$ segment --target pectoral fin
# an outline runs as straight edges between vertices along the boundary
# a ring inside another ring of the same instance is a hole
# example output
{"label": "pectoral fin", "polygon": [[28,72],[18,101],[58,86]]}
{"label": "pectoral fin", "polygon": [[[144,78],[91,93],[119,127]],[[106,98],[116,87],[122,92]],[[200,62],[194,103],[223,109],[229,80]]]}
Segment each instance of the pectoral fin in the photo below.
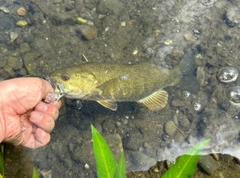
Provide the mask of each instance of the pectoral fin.
{"label": "pectoral fin", "polygon": [[168,94],[167,92],[163,90],[159,90],[148,96],[147,97],[140,100],[138,102],[143,104],[151,110],[159,110],[163,108],[167,105],[168,99]]}
{"label": "pectoral fin", "polygon": [[115,101],[101,100],[96,101],[103,106],[111,110],[116,111],[117,109],[117,103]]}

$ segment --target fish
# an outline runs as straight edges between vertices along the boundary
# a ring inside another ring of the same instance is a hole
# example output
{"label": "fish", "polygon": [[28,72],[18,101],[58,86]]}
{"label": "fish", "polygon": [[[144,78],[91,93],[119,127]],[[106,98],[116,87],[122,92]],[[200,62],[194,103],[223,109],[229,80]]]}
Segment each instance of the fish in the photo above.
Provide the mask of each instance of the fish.
{"label": "fish", "polygon": [[190,82],[192,81],[196,81],[196,77],[194,76],[195,64],[192,50],[184,55],[179,64],[171,69],[158,66],[151,62],[143,62],[135,64],[118,64],[102,62],[88,62],[55,70],[55,71],[50,74],[49,79],[50,83],[54,86],[56,93],[67,98],[74,99],[89,100],[96,101],[103,106],[111,110],[116,111],[117,109],[117,102],[137,102],[142,104],[151,110],[159,110],[164,108],[168,102],[168,92],[164,90],[165,87],[178,85],[180,82],[186,85],[193,83],[189,87],[197,85],[197,82]]}

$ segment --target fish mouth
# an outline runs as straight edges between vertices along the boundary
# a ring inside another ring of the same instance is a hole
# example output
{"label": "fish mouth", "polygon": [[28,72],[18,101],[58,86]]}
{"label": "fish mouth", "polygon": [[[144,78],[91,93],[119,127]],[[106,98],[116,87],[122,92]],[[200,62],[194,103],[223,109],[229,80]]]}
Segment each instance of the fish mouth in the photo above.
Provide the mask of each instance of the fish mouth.
{"label": "fish mouth", "polygon": [[61,95],[65,95],[64,88],[62,84],[60,83],[56,83],[57,88],[59,91]]}
{"label": "fish mouth", "polygon": [[62,84],[57,82],[55,82],[57,81],[48,76],[45,76],[44,79],[48,81],[52,86],[55,91],[56,89],[60,91],[58,93],[63,96],[64,94],[65,96],[64,88]]}

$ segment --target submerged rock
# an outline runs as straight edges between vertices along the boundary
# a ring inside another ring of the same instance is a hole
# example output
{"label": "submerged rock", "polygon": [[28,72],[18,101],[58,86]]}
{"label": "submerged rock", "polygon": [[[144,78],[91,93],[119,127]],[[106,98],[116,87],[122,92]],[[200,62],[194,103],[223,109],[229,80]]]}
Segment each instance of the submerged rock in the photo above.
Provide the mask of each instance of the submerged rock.
{"label": "submerged rock", "polygon": [[84,38],[85,39],[89,41],[89,40],[93,40],[93,39],[97,38],[97,30],[94,26],[84,25],[80,25],[77,30],[79,30],[81,34]]}
{"label": "submerged rock", "polygon": [[177,127],[174,123],[173,121],[169,121],[165,124],[164,129],[165,133],[170,136],[174,134],[177,128]]}
{"label": "submerged rock", "polygon": [[103,0],[101,1],[100,1],[97,7],[97,11],[102,14],[112,14],[119,15],[119,14],[123,8],[123,5],[120,0]]}
{"label": "submerged rock", "polygon": [[207,156],[201,156],[198,163],[201,168],[208,174],[211,175],[213,174],[215,170],[219,168],[220,164],[216,161],[209,155],[205,155]]}

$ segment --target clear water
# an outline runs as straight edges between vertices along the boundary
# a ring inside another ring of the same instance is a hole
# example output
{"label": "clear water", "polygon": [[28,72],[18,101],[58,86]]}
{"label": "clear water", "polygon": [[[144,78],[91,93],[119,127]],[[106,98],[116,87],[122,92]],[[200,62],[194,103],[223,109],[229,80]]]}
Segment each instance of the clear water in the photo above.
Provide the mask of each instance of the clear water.
{"label": "clear water", "polygon": [[[78,0],[72,1],[11,1],[1,1],[0,2],[1,9],[0,14],[0,46],[1,50],[0,71],[1,78],[5,79],[29,74],[39,76],[48,74],[56,69],[88,61],[94,62],[132,63],[150,61],[161,67],[170,68],[177,65],[187,51],[195,51],[191,57],[197,64],[195,75],[201,88],[194,91],[189,87],[192,81],[183,85],[164,88],[169,94],[168,105],[162,110],[153,112],[136,103],[119,103],[118,110],[114,112],[102,107],[95,102],[69,100],[65,100],[56,127],[52,134],[51,142],[45,147],[32,151],[32,158],[35,165],[45,177],[96,177],[91,138],[90,125],[91,123],[106,137],[117,157],[123,148],[126,156],[128,171],[146,170],[158,161],[167,159],[172,161],[192,146],[205,139],[211,138],[211,144],[204,150],[204,154],[215,153],[224,153],[240,158],[239,132],[239,108],[230,103],[226,93],[229,88],[239,86],[239,80],[227,83],[220,82],[218,76],[219,70],[223,67],[231,66],[240,71],[239,53],[240,19],[239,11],[240,7],[238,1],[214,0],[169,1],[153,0],[123,1],[115,0],[105,4],[101,1]],[[26,17],[17,15],[18,7],[25,7],[27,11]],[[20,19],[25,21],[29,24],[24,27],[15,26]],[[76,17],[82,17],[87,23],[77,22]],[[11,34],[19,36],[15,40]],[[186,97],[186,91],[190,91],[190,95]],[[12,56],[16,60],[11,60]],[[166,125],[170,125],[168,130]]]}

